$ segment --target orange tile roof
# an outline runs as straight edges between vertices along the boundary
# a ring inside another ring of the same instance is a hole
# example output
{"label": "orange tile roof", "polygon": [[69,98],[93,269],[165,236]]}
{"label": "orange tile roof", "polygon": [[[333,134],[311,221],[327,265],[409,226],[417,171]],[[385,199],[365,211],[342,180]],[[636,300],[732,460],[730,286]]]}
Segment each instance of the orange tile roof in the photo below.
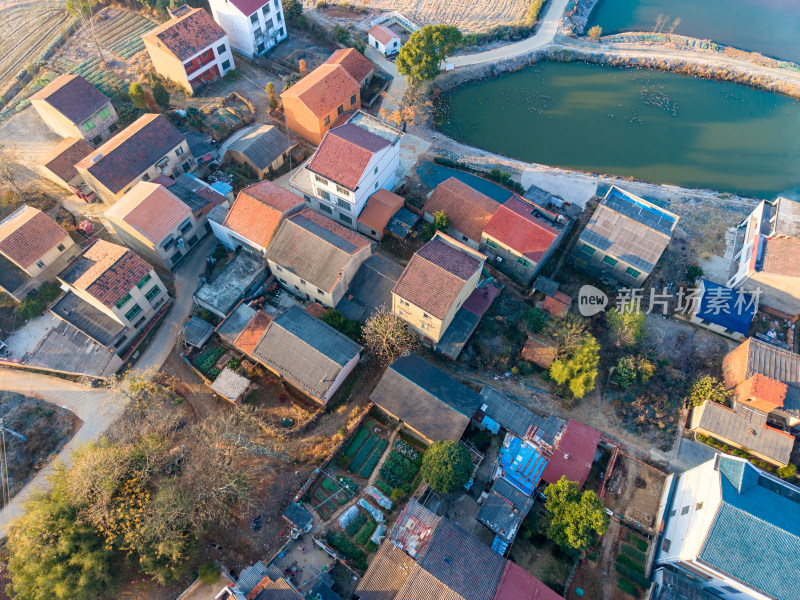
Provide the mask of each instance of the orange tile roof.
{"label": "orange tile roof", "polygon": [[518,197],[514,196],[501,205],[485,225],[483,233],[502,243],[521,255],[538,263],[558,236],[559,231],[543,220],[531,214],[533,209],[544,210]]}
{"label": "orange tile roof", "polygon": [[375,153],[392,145],[389,141],[353,124],[348,123],[328,131],[307,166],[308,169],[343,186],[354,192],[359,182]]}
{"label": "orange tile roof", "polygon": [[115,217],[123,221],[135,229],[147,239],[157,244],[161,242],[167,235],[191,215],[192,211],[187,205],[163,186],[152,182],[139,182],[115,204],[105,212],[106,216]]}
{"label": "orange tile roof", "polygon": [[131,250],[103,240],[98,240],[91,246],[71,265],[60,276],[78,290],[85,290],[108,307],[113,307],[116,302],[126,294],[151,270],[151,266],[139,256]]}
{"label": "orange tile roof", "polygon": [[55,147],[52,153],[44,160],[43,164],[46,168],[65,182],[68,182],[78,174],[74,165],[91,153],[93,149],[83,138],[65,138]]}
{"label": "orange tile roof", "polygon": [[358,93],[360,85],[342,65],[330,64],[323,64],[281,94],[282,98],[297,98],[315,115],[320,118],[329,114],[342,104],[348,104],[351,96]]}
{"label": "orange tile roof", "polygon": [[385,189],[380,189],[370,196],[363,210],[358,218],[358,222],[366,227],[379,233],[382,233],[390,220],[399,209],[403,207],[405,202],[402,197]]}
{"label": "orange tile roof", "polygon": [[35,263],[46,253],[65,239],[69,237],[68,233],[51,218],[40,210],[24,205],[0,223],[0,251],[11,260],[25,269]]}
{"label": "orange tile roof", "polygon": [[156,44],[159,40],[175,57],[182,61],[187,60],[210,46],[214,45],[226,36],[225,32],[203,8],[194,8],[183,15],[169,20],[142,36],[143,40]]}
{"label": "orange tile roof", "polygon": [[239,334],[234,343],[235,347],[248,355],[252,355],[253,352],[272,322],[272,317],[263,311],[258,310]]}
{"label": "orange tile roof", "polygon": [[768,413],[784,405],[784,401],[786,397],[788,389],[787,384],[758,373],[743,382],[737,387],[737,401],[756,410],[764,413]]}
{"label": "orange tile roof", "polygon": [[554,296],[546,296],[542,304],[542,309],[551,314],[561,317],[565,316],[568,312],[572,302],[571,297],[560,291],[556,291]]}
{"label": "orange tile roof", "polygon": [[93,115],[104,106],[110,103],[109,99],[90,83],[81,76],[70,74],[64,74],[59,76],[42,89],[37,92],[30,97],[30,101],[41,101],[45,102],[57,110],[74,124],[80,124]]}
{"label": "orange tile roof", "polygon": [[534,334],[529,336],[527,341],[521,353],[522,358],[543,368],[549,369],[557,356],[557,349],[555,343],[547,338],[538,334]]}
{"label": "orange tile roof", "polygon": [[401,37],[383,24],[377,24],[369,30],[368,34],[370,35],[384,46],[390,43],[394,39]]}
{"label": "orange tile roof", "polygon": [[483,264],[473,255],[448,243],[438,235],[414,254],[395,285],[392,292],[438,319],[444,319],[467,281]]}
{"label": "orange tile roof", "polygon": [[224,221],[223,226],[259,246],[267,248],[272,240],[285,214],[303,204],[302,198],[266,180],[243,189],[237,197]]}
{"label": "orange tile roof", "polygon": [[[789,238],[766,238],[764,241],[764,247],[763,266],[759,271],[785,276],[800,277],[800,240]],[[756,256],[755,251],[752,255]]]}
{"label": "orange tile roof", "polygon": [[449,217],[451,229],[459,232],[476,242],[480,241],[484,228],[499,207],[499,203],[452,176],[438,185],[425,204],[424,209],[425,213],[433,214],[441,210]]}
{"label": "orange tile roof", "polygon": [[341,64],[353,78],[360,84],[374,71],[374,66],[369,59],[368,59],[357,50],[353,48],[337,49],[323,64]]}

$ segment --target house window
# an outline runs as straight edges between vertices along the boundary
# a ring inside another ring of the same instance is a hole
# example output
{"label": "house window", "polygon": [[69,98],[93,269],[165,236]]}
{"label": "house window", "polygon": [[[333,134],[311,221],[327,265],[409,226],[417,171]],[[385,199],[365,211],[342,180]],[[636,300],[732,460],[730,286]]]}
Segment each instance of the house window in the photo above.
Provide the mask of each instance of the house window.
{"label": "house window", "polygon": [[729,593],[737,594],[741,592],[731,586],[725,585],[721,585],[721,589]]}
{"label": "house window", "polygon": [[343,199],[337,198],[337,206],[345,210],[349,211],[351,207],[349,203]]}
{"label": "house window", "polygon": [[222,54],[226,52],[227,48],[226,48],[225,44],[221,44],[223,45],[218,46],[217,51],[218,54]]}
{"label": "house window", "polygon": [[280,7],[279,2],[279,0],[273,0],[274,7],[277,11]]}
{"label": "house window", "polygon": [[145,295],[145,298],[149,301],[150,301],[158,295],[161,291],[158,285],[154,285]]}
{"label": "house window", "polygon": [[681,516],[688,514],[690,507],[690,506],[686,505],[688,506],[684,506],[681,511]]}
{"label": "house window", "polygon": [[150,181],[150,175],[147,173],[145,173],[142,177],[142,181],[144,181],[145,182]]}
{"label": "house window", "polygon": [[516,262],[525,268],[526,268],[530,266],[530,262],[522,257],[518,257]]}
{"label": "house window", "polygon": [[83,126],[85,131],[90,131],[95,128],[95,124],[94,124],[93,120],[88,120]]}
{"label": "house window", "polygon": [[228,70],[230,67],[230,61],[226,60],[224,62],[223,60],[222,66],[223,70]]}
{"label": "house window", "polygon": [[326,185],[328,184],[328,180],[317,174],[315,174],[315,180],[320,183],[324,185]]}
{"label": "house window", "polygon": [[319,207],[321,211],[326,213],[328,214],[332,214],[332,208],[324,204],[320,204]]}
{"label": "house window", "polygon": [[66,249],[65,248],[64,244],[58,244],[57,249],[61,252],[62,252]]}
{"label": "house window", "polygon": [[725,328],[724,333],[728,335],[733,335],[734,333],[734,331],[728,328]]}
{"label": "house window", "polygon": [[696,504],[696,510],[698,511],[702,509],[703,507],[703,502],[701,501]]}
{"label": "house window", "polygon": [[275,267],[277,271],[281,271],[284,270],[280,266],[276,264]]}
{"label": "house window", "polygon": [[300,280],[301,285],[303,285],[303,286],[307,285],[305,280],[301,279]]}
{"label": "house window", "polygon": [[117,301],[115,305],[117,309],[121,309],[131,298],[130,292]]}
{"label": "house window", "polygon": [[592,256],[595,252],[595,248],[592,247],[586,244],[585,243],[582,247],[582,251],[587,254]]}
{"label": "house window", "polygon": [[[282,22],[282,16],[280,12],[279,11],[276,15],[276,18],[279,23]],[[282,27],[279,31],[278,35],[281,36],[283,35],[283,31]]]}
{"label": "house window", "polygon": [[330,193],[325,190],[319,190],[320,197],[328,201],[331,201],[331,198]]}
{"label": "house window", "polygon": [[312,198],[309,196],[304,194],[304,198],[307,203],[311,203],[312,202]]}
{"label": "house window", "polygon": [[[278,32],[278,37],[283,37],[284,35],[284,29],[282,28],[280,28]],[[280,18],[280,15],[279,16]]]}
{"label": "house window", "polygon": [[431,326],[429,324],[422,322],[420,325],[421,329],[425,331],[426,331],[430,330]]}
{"label": "house window", "polygon": [[133,319],[140,311],[141,313],[141,308],[139,304],[135,304],[125,315],[125,318],[129,321]]}
{"label": "house window", "polygon": [[344,105],[340,105],[337,109],[337,114],[340,115],[344,112]]}
{"label": "house window", "polygon": [[263,42],[259,44],[258,45],[256,49],[259,54],[264,52],[265,50],[265,46]]}
{"label": "house window", "polygon": [[43,269],[45,267],[45,263],[43,261],[39,260],[36,264],[39,269]]}
{"label": "house window", "polygon": [[613,267],[614,266],[618,263],[618,260],[610,256],[606,255],[603,259],[603,262]]}
{"label": "house window", "polygon": [[330,116],[326,116],[324,120],[324,125],[327,126],[330,124]]}
{"label": "house window", "polygon": [[638,278],[641,274],[640,272],[630,267],[629,266],[626,270],[626,274],[627,274],[635,278]]}
{"label": "house window", "polygon": [[430,319],[430,317],[427,313],[423,312],[423,318]]}
{"label": "house window", "polygon": [[498,244],[492,240],[488,239],[486,239],[486,245],[492,248],[496,249],[498,248]]}
{"label": "house window", "polygon": [[191,229],[192,225],[192,223],[190,219],[186,219],[180,226],[180,230],[181,234],[184,234]]}
{"label": "house window", "polygon": [[258,16],[255,12],[250,18],[251,23],[254,24],[258,23]]}
{"label": "house window", "polygon": [[145,285],[151,280],[151,276],[148,272],[137,284],[137,288],[140,289]]}
{"label": "house window", "polygon": [[378,172],[378,168],[377,165],[374,169],[374,174],[376,174],[376,176]]}
{"label": "house window", "polygon": [[340,220],[350,225],[352,225],[352,218],[348,216],[343,214],[339,214],[339,216]]}
{"label": "house window", "polygon": [[324,296],[324,292],[320,289],[317,289],[317,291],[318,295],[323,296]]}
{"label": "house window", "polygon": [[107,119],[110,115],[110,111],[108,108],[104,108],[99,114],[99,118],[105,120],[103,119]]}
{"label": "house window", "polygon": [[379,186],[379,182],[377,180],[374,185],[374,189],[377,190]]}
{"label": "house window", "polygon": [[272,19],[272,18],[266,20],[265,25],[267,31],[274,28],[274,23]]}
{"label": "house window", "polygon": [[351,96],[350,101],[351,106],[356,104],[357,94],[356,96],[355,94]]}
{"label": "house window", "polygon": [[184,69],[185,71],[189,71],[191,70],[193,66],[193,62],[190,61],[190,62],[184,64]]}
{"label": "house window", "polygon": [[664,552],[668,552],[670,548],[671,544],[671,540],[664,538],[662,541],[661,546],[661,550]]}
{"label": "house window", "polygon": [[350,192],[345,188],[337,184],[336,187],[337,191],[341,194],[345,196],[348,196]]}
{"label": "house window", "polygon": [[175,153],[177,157],[178,157],[182,156],[184,152],[183,148],[179,147],[175,149]]}
{"label": "house window", "polygon": [[166,240],[162,242],[161,246],[165,251],[170,249],[175,243],[175,239],[171,234]]}
{"label": "house window", "polygon": [[460,236],[462,237],[462,241],[466,242],[468,241],[468,237],[464,235]]}
{"label": "house window", "polygon": [[401,299],[400,298],[399,303],[404,306],[408,307],[411,305],[406,301]]}
{"label": "house window", "polygon": [[269,14],[270,10],[270,5],[268,4],[266,4],[262,9],[263,14],[265,15]]}
{"label": "house window", "polygon": [[676,514],[676,509],[675,511],[674,509],[669,512],[669,517],[674,517]]}

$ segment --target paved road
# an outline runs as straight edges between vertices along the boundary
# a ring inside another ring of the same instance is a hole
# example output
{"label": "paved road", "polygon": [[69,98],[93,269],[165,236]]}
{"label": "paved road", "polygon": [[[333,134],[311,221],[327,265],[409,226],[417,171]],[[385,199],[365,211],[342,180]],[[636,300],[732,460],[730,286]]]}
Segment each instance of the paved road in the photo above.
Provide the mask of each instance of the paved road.
{"label": "paved road", "polygon": [[445,60],[445,63],[461,67],[496,62],[526,54],[552,43],[558,30],[561,19],[569,0],[552,0],[542,20],[536,33],[532,36],[523,40],[486,51],[472,54],[453,57]]}
{"label": "paved road", "polygon": [[371,46],[366,46],[365,56],[378,65],[383,70],[392,76],[390,84],[386,91],[387,95],[382,100],[381,107],[391,112],[398,109],[398,104],[402,99],[408,87],[405,78],[398,74],[395,64],[391,61],[387,60],[386,57]]}
{"label": "paved road", "polygon": [[[83,422],[73,437],[64,447],[58,457],[64,464],[69,464],[71,452],[81,444],[101,436],[116,418],[119,414],[122,408],[111,391],[103,388],[95,389],[59,378],[0,367],[0,390],[9,391],[40,399],[65,408],[74,413]],[[46,484],[46,478],[53,470],[55,461],[50,461],[0,512],[0,538],[5,537],[9,520],[21,514],[24,503],[35,489]]]}
{"label": "paved road", "polygon": [[[92,388],[60,378],[0,367],[0,390],[10,391],[37,398],[65,408],[72,412],[83,422],[73,437],[56,457],[63,463],[69,466],[72,451],[82,444],[102,436],[122,411],[124,405],[117,395],[105,388]],[[192,310],[192,297],[205,266],[205,261],[215,237],[209,234],[175,272],[175,299],[169,313],[148,347],[135,364],[134,370],[141,373],[158,371],[174,346],[181,328]],[[6,536],[8,521],[22,514],[24,503],[35,489],[47,487],[47,476],[52,473],[56,460],[52,459],[0,512],[0,539]]]}

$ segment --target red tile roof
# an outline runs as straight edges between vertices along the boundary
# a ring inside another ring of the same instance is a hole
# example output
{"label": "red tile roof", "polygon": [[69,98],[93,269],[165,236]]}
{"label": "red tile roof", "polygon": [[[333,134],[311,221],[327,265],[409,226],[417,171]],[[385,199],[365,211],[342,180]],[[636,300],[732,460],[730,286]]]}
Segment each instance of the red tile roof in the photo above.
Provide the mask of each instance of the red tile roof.
{"label": "red tile roof", "polygon": [[377,24],[369,30],[368,34],[385,46],[390,43],[393,39],[400,38],[400,36],[386,26],[381,24]]}
{"label": "red tile roof", "polygon": [[261,310],[258,310],[237,337],[234,344],[234,346],[249,356],[252,354],[259,342],[270,325],[272,321],[272,317]]}
{"label": "red tile roof", "polygon": [[335,182],[350,190],[354,191],[367,168],[375,153],[390,146],[390,142],[353,124],[349,123],[329,130],[325,135],[316,152],[307,166],[309,170]]}
{"label": "red tile roof", "polygon": [[151,266],[134,252],[123,247],[103,240],[99,240],[91,246],[70,266],[60,276],[77,289],[85,290],[105,305],[111,307],[126,294],[151,270]]}
{"label": "red tile roof", "polygon": [[142,39],[155,45],[159,41],[175,56],[182,61],[187,60],[210,46],[214,45],[226,36],[225,32],[203,8],[196,8],[179,17],[171,19],[142,36]]}
{"label": "red tile roof", "polygon": [[226,217],[223,226],[259,246],[268,248],[285,214],[302,205],[304,199],[266,180],[243,189],[238,195]]}
{"label": "red tile roof", "polygon": [[360,89],[360,85],[342,65],[323,64],[281,94],[281,98],[297,98],[316,116],[321,118],[329,114],[343,104],[349,104],[350,97],[358,93]]}
{"label": "red tile roof", "polygon": [[432,214],[442,210],[449,218],[451,229],[464,235],[475,242],[479,242],[484,228],[499,207],[499,203],[452,176],[438,185],[426,202],[424,208],[425,213]]}
{"label": "red tile roof", "polygon": [[552,590],[539,580],[515,563],[509,560],[506,564],[502,578],[495,594],[493,600],[563,600],[562,596]]}
{"label": "red tile roof", "polygon": [[541,211],[544,210],[516,196],[513,196],[498,208],[486,224],[483,233],[491,237],[521,255],[531,259],[535,262],[539,262],[551,246],[559,234],[559,230],[531,213],[534,208]]}
{"label": "red tile roof", "polygon": [[78,163],[77,167],[86,169],[115,195],[170,151],[185,141],[184,136],[161,114],[145,114]]}
{"label": "red tile roof", "polygon": [[379,233],[382,233],[390,220],[398,210],[404,206],[404,199],[400,196],[393,193],[385,189],[380,189],[370,196],[357,221],[366,227]]}
{"label": "red tile roof", "polygon": [[[763,258],[763,266],[760,271],[783,276],[800,277],[800,240],[789,238],[766,238],[764,241]],[[755,251],[752,255],[756,256]]]}
{"label": "red tile roof", "polygon": [[393,289],[393,293],[439,319],[444,319],[468,279],[482,266],[482,262],[472,254],[446,242],[438,235],[417,252],[412,257]]}
{"label": "red tile roof", "polygon": [[737,401],[756,410],[767,414],[777,408],[782,407],[789,387],[784,383],[761,374],[757,373],[737,386]]}
{"label": "red tile roof", "polygon": [[555,483],[563,476],[572,481],[578,482],[582,487],[591,469],[599,440],[601,436],[600,432],[589,426],[572,419],[571,418],[556,444],[556,448],[549,460],[541,478],[548,483]]}
{"label": "red tile roof", "polygon": [[46,253],[65,239],[69,237],[68,233],[46,214],[30,206],[24,205],[0,223],[0,251],[11,260],[24,268],[34,264]]}
{"label": "red tile roof", "polygon": [[115,217],[123,221],[135,229],[147,239],[157,244],[161,242],[167,235],[191,215],[192,211],[187,205],[163,186],[150,182],[139,182],[115,204],[107,210],[105,214],[110,217]]}
{"label": "red tile roof", "polygon": [[64,138],[56,147],[53,151],[43,163],[42,165],[66,183],[78,175],[74,165],[92,152],[93,148],[83,138]]}
{"label": "red tile roof", "polygon": [[237,8],[241,12],[248,17],[258,10],[260,10],[265,5],[269,3],[269,0],[266,1],[262,0],[230,0],[231,4]]}
{"label": "red tile roof", "polygon": [[542,304],[542,309],[547,312],[555,316],[564,317],[568,312],[572,302],[572,298],[566,294],[557,290],[553,296],[546,296]]}
{"label": "red tile roof", "polygon": [[548,370],[557,356],[557,349],[555,343],[551,340],[543,336],[536,334],[529,336],[527,341],[521,353],[522,358]]}
{"label": "red tile roof", "polygon": [[74,124],[80,124],[97,113],[104,106],[110,103],[109,99],[85,79],[77,75],[63,74],[55,79],[45,87],[30,97],[31,102],[40,101],[45,102],[57,110]]}
{"label": "red tile roof", "polygon": [[374,70],[374,65],[364,56],[360,52],[353,48],[338,49],[322,64],[339,64],[344,67],[351,76],[361,85],[364,81]]}

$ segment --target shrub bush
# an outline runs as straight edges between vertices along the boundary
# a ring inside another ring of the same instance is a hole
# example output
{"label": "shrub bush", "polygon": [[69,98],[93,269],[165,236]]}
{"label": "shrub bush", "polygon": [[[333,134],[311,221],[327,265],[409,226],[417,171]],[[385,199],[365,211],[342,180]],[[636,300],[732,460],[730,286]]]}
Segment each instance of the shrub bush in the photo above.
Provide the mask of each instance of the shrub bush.
{"label": "shrub bush", "polygon": [[326,539],[327,543],[346,558],[352,561],[355,566],[361,570],[365,570],[367,566],[366,557],[365,553],[360,549],[348,538],[343,534],[339,533],[335,534],[329,533]]}
{"label": "shrub bush", "polygon": [[201,563],[198,569],[199,579],[206,584],[215,584],[220,578],[221,570],[219,565],[214,562]]}
{"label": "shrub bush", "polygon": [[370,538],[374,532],[377,526],[376,521],[370,519],[365,523],[363,524],[354,537],[354,541],[360,546],[364,546],[368,543]]}

